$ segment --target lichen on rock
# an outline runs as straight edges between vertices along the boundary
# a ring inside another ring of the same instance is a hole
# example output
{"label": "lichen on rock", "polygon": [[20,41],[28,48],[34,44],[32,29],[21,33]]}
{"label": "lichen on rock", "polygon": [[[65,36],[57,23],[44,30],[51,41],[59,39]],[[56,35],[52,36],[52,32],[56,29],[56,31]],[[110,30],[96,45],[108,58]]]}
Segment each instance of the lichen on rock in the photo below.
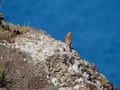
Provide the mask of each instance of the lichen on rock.
{"label": "lichen on rock", "polygon": [[45,32],[41,30],[37,30],[33,28],[27,27],[15,26],[10,24],[6,24],[8,25],[8,30],[4,30],[3,26],[0,30],[0,47],[1,51],[0,52],[0,66],[4,67],[9,71],[7,75],[14,83],[10,84],[6,87],[5,88],[9,90],[13,90],[13,86],[15,90],[30,90],[34,89],[41,90],[89,90],[117,90],[117,88],[102,75],[97,69],[95,65],[90,63],[82,58],[81,57],[76,50],[72,49],[72,51],[70,51],[68,46],[66,43],[56,40],[49,35],[45,33]]}

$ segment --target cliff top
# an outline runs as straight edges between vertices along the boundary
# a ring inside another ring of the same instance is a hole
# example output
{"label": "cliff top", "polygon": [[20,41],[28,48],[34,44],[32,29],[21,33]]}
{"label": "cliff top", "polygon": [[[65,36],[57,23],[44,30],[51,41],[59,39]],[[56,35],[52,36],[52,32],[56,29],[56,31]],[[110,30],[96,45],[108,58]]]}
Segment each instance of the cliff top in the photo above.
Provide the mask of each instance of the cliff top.
{"label": "cliff top", "polygon": [[5,88],[3,89],[14,90],[36,90],[34,89],[41,90],[117,90],[117,88],[102,75],[97,69],[94,64],[90,63],[82,58],[81,57],[76,50],[72,49],[72,51],[69,50],[69,46],[66,43],[56,40],[42,30],[37,30],[33,28],[29,27],[25,27],[17,26],[10,24],[6,23],[2,18],[0,21],[0,63],[1,71],[0,75],[1,77],[0,82],[0,86]]}

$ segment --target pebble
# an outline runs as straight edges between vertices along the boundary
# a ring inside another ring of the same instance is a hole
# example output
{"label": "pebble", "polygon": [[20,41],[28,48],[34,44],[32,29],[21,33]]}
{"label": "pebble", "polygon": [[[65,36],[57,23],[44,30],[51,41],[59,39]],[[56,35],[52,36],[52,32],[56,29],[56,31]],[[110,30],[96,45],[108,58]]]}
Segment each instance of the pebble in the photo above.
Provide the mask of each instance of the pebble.
{"label": "pebble", "polygon": [[23,60],[24,61],[26,61],[25,57]]}
{"label": "pebble", "polygon": [[57,86],[59,83],[57,79],[56,78],[52,78],[52,80],[51,80],[54,85]]}
{"label": "pebble", "polygon": [[0,57],[2,60],[3,58],[4,57]]}
{"label": "pebble", "polygon": [[76,85],[72,88],[77,89],[79,89],[80,86],[78,85]]}
{"label": "pebble", "polygon": [[84,81],[83,78],[79,78],[79,79],[74,80],[79,83]]}

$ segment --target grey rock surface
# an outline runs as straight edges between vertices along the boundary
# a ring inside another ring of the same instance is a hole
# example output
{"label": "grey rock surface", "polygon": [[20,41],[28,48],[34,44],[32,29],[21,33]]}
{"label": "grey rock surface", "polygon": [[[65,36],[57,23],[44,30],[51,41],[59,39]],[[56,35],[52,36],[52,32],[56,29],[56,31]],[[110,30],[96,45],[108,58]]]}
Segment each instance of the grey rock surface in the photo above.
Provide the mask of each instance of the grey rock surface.
{"label": "grey rock surface", "polygon": [[[14,41],[12,43],[3,38],[0,38],[0,67],[4,67],[5,69],[5,74],[7,78],[5,86],[6,90],[117,90],[117,88],[110,82],[100,73],[99,72],[94,64],[90,63],[82,58],[77,52],[76,50],[69,51],[69,48],[66,43],[56,40],[49,35],[44,32],[40,30],[39,31],[32,28],[28,28],[30,29],[26,32],[19,35],[17,35],[13,38],[10,40]],[[20,27],[19,30],[27,28],[25,27]]]}

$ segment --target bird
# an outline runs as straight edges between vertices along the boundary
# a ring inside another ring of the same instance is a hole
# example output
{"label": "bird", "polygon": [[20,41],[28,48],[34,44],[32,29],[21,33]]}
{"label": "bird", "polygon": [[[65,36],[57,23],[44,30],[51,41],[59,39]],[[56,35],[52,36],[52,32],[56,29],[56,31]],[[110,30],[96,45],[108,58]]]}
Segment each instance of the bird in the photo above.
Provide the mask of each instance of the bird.
{"label": "bird", "polygon": [[66,44],[68,45],[69,49],[70,52],[72,49],[72,44],[71,46],[72,42],[72,32],[68,32],[66,36]]}

